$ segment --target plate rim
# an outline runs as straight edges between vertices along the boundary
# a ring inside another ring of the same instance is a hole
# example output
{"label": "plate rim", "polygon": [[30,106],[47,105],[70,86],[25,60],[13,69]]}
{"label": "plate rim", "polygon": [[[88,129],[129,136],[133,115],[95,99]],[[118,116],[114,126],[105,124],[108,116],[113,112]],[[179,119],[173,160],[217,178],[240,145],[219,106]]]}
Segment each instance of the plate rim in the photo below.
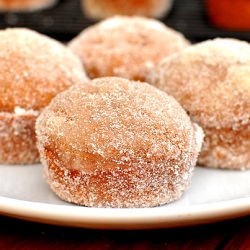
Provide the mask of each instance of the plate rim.
{"label": "plate rim", "polygon": [[7,216],[35,222],[44,223],[53,225],[85,228],[94,229],[123,229],[127,230],[134,229],[154,229],[180,227],[193,225],[204,224],[250,215],[250,197],[239,198],[235,199],[201,204],[197,204],[190,206],[184,206],[171,207],[166,206],[150,208],[99,208],[85,207],[74,205],[47,204],[47,203],[27,201],[23,200],[0,196],[0,214]]}

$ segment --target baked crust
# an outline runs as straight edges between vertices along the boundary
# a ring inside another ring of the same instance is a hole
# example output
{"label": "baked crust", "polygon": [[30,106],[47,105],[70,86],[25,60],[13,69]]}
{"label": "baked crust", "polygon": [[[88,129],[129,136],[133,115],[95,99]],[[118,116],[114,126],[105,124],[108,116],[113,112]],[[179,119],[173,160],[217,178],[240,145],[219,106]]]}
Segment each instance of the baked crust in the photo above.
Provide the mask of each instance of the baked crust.
{"label": "baked crust", "polygon": [[38,143],[38,147],[45,170],[46,178],[50,186],[61,199],[81,205],[100,207],[150,207],[164,204],[179,199],[189,185],[193,170],[200,150],[203,137],[203,133],[200,127],[192,123],[186,113],[174,99],[163,92],[145,83],[134,82],[122,78],[111,77],[96,79],[82,85],[76,85],[54,98],[49,106],[42,112],[37,121],[36,128]]}
{"label": "baked crust", "polygon": [[184,49],[190,45],[189,41],[180,33],[166,26],[162,23],[154,19],[139,17],[133,17],[117,16],[103,21],[84,30],[69,43],[69,48],[80,58],[88,76],[92,79],[99,77],[114,76],[122,77],[134,80],[144,81],[147,75],[160,60]]}
{"label": "baked crust", "polygon": [[170,58],[163,59],[155,68],[149,76],[148,81],[157,87],[175,97],[189,114],[192,120],[201,126],[204,130],[205,136],[203,148],[199,158],[199,163],[205,166],[234,169],[245,169],[250,167],[250,154],[249,150],[250,140],[250,132],[249,128],[250,124],[250,83],[249,79],[250,75],[250,46],[248,43],[234,39],[225,38],[210,40],[192,46]]}
{"label": "baked crust", "polygon": [[14,28],[0,31],[0,68],[0,146],[0,162],[10,164],[25,164],[38,162],[38,152],[36,148],[35,131],[35,120],[43,108],[48,105],[52,98],[58,93],[77,83],[81,83],[86,79],[85,74],[80,61],[70,50],[55,40],[31,30],[20,28]]}
{"label": "baked crust", "polygon": [[39,112],[35,111],[26,111],[21,114],[4,112],[0,112],[0,164],[28,164],[35,163],[39,162],[39,154],[36,145],[36,137],[34,129],[36,120],[38,116]]}

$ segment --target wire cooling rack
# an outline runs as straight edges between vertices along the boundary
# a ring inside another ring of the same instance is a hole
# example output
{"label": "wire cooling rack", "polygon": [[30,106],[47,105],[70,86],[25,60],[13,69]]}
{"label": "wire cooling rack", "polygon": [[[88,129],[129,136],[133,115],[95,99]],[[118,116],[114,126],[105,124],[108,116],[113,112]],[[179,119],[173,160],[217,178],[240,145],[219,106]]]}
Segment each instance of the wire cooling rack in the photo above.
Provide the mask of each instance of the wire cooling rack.
{"label": "wire cooling rack", "polygon": [[[57,5],[50,9],[29,13],[0,13],[0,28],[13,27],[27,27],[46,34],[63,41],[68,41],[76,35],[83,29],[96,22],[85,17],[80,5],[80,0],[60,0]],[[219,36],[222,37],[237,37],[244,40],[250,40],[250,32],[236,32],[224,31],[211,26],[206,16],[204,1],[200,0],[175,0],[174,5],[169,15],[161,19],[163,22],[181,32],[188,38],[194,41],[199,41]]]}

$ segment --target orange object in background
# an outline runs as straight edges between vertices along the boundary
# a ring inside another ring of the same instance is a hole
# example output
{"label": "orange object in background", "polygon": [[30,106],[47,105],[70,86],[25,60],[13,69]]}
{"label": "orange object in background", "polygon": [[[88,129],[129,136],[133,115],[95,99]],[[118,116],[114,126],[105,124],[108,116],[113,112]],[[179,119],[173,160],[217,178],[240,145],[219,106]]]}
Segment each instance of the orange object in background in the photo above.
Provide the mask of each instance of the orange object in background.
{"label": "orange object in background", "polygon": [[207,9],[209,18],[212,24],[213,24],[219,28],[227,29],[230,30],[241,30],[243,31],[250,30],[250,0],[206,0]]}

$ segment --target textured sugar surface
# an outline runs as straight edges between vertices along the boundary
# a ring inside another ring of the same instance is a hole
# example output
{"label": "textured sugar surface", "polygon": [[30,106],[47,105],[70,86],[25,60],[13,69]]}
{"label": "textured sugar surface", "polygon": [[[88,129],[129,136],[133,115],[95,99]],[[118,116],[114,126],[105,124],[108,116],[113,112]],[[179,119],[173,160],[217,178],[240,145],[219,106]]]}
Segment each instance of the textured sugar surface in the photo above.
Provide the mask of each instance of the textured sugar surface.
{"label": "textured sugar surface", "polygon": [[[232,39],[216,39],[192,46],[170,58],[166,58],[159,63],[149,78],[149,82],[161,89],[174,96],[188,112],[193,120],[203,127],[207,131],[205,141],[202,152],[200,163],[215,167],[242,168],[248,168],[250,164],[250,156],[249,151],[250,139],[250,46],[248,43]],[[214,136],[207,130],[213,130]],[[241,141],[244,137],[244,143]],[[234,145],[238,145],[237,149]]]}
{"label": "textured sugar surface", "polygon": [[13,112],[15,107],[20,107],[29,110],[40,110],[49,103],[52,98],[58,93],[66,89],[70,86],[77,83],[81,83],[85,78],[80,61],[66,48],[58,42],[54,40],[27,29],[16,28],[14,29],[8,29],[0,31],[0,60],[0,111],[7,112]]}
{"label": "textured sugar surface", "polygon": [[0,112],[0,163],[17,164],[29,164],[39,162],[39,154],[36,145],[35,126],[35,122],[40,112],[30,110],[28,111],[15,107],[15,113]]}
{"label": "textured sugar surface", "polygon": [[110,18],[84,30],[82,33],[70,42],[69,47],[75,54],[79,56],[90,78],[105,76],[118,76],[136,80],[144,80],[148,73],[154,66],[158,62],[163,58],[181,50],[185,48],[189,45],[188,41],[179,33],[167,27],[158,21],[152,19],[140,17],[124,17],[119,16]]}
{"label": "textured sugar surface", "polygon": [[0,8],[1,10],[10,11],[33,11],[49,7],[53,5],[58,1],[56,0],[0,0]]}
{"label": "textured sugar surface", "polygon": [[232,39],[217,39],[208,41],[192,46],[172,57],[162,60],[156,67],[149,78],[149,81],[154,85],[172,95],[176,98],[191,115],[194,121],[206,127],[230,127],[234,126],[234,129],[241,125],[249,123],[250,111],[250,83],[249,79],[250,73],[250,44]]}
{"label": "textured sugar surface", "polygon": [[58,95],[42,113],[38,119],[36,128],[39,148],[43,163],[46,167],[47,178],[53,190],[63,199],[83,205],[91,206],[132,207],[141,207],[158,205],[178,199],[189,183],[192,171],[195,164],[202,140],[202,131],[198,126],[194,126],[182,108],[173,98],[145,83],[138,83],[119,78],[101,78],[82,85],[77,85]]}
{"label": "textured sugar surface", "polygon": [[224,129],[219,129],[207,128],[204,130],[206,134],[203,145],[201,154],[200,155],[198,161],[200,165],[223,168],[241,169],[242,170],[250,168],[250,156],[249,152],[250,144],[250,132],[249,125],[245,125],[240,130]]}
{"label": "textured sugar surface", "polygon": [[39,156],[36,148],[35,127],[35,121],[39,113],[50,101],[56,94],[66,89],[74,84],[83,82],[86,79],[80,61],[64,46],[52,39],[48,38],[33,31],[18,28],[14,29],[0,30],[0,134],[0,162],[3,163],[17,164],[34,163],[39,161]]}
{"label": "textured sugar surface", "polygon": [[164,15],[169,9],[172,3],[172,0],[143,0],[145,1],[137,0],[126,0],[128,1],[120,0],[81,0],[82,2],[83,9],[87,16],[98,19],[106,18],[117,14],[124,15],[138,15],[145,16],[160,17]]}

